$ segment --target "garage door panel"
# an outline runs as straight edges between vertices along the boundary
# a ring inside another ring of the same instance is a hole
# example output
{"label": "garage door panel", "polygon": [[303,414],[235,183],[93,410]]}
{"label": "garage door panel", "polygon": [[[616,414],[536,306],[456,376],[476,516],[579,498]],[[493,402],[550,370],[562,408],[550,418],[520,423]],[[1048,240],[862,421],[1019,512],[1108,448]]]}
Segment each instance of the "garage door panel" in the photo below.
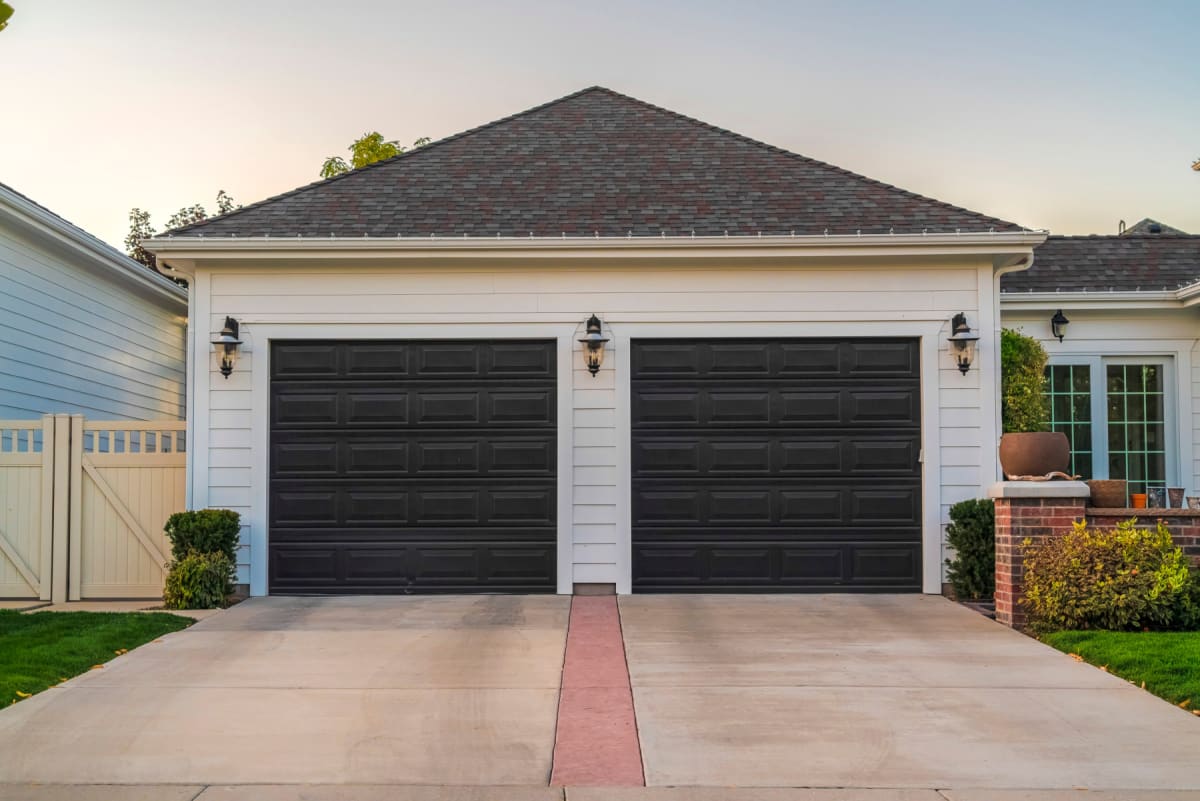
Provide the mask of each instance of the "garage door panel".
{"label": "garage door panel", "polygon": [[556,440],[552,434],[537,435],[520,433],[477,435],[450,433],[440,435],[355,432],[342,435],[331,431],[275,431],[272,449],[272,475],[278,479],[289,479],[397,477],[430,478],[469,475],[480,478],[502,478],[506,477],[549,478],[555,474]]}
{"label": "garage door panel", "polygon": [[336,392],[324,391],[320,392],[288,392],[275,394],[272,399],[272,425],[283,426],[311,425],[318,426],[337,424],[339,417],[339,398]]}
{"label": "garage door panel", "polygon": [[920,445],[918,436],[897,437],[886,431],[856,436],[753,437],[735,432],[713,432],[705,438],[647,434],[640,436],[634,444],[632,455],[632,470],[641,477],[713,477],[761,475],[829,477],[834,476],[855,476],[912,475],[919,462]]}
{"label": "garage door panel", "polygon": [[269,586],[272,593],[554,591],[556,562],[556,347],[553,341],[478,342],[457,341],[277,342],[272,345],[272,399]]}
{"label": "garage door panel", "polygon": [[634,589],[649,588],[660,590],[702,592],[725,591],[895,591],[906,588],[919,579],[919,545],[902,544],[886,547],[869,544],[787,544],[751,542],[738,545],[699,543],[634,547]]}
{"label": "garage door panel", "polygon": [[[426,487],[357,482],[339,488],[314,490],[275,488],[272,493],[272,526],[317,527],[349,526],[354,527],[411,525],[418,526],[496,526],[524,524],[546,527],[554,526],[557,494],[553,487],[535,486],[508,486],[481,488],[471,485],[459,488],[443,486]],[[332,532],[329,537],[336,538],[338,532]]]}
{"label": "garage door panel", "polygon": [[916,341],[891,341],[874,339],[865,341],[848,341],[843,346],[843,353],[845,357],[845,375],[853,377],[875,377],[892,376],[900,378],[910,378],[919,373],[919,349]]}
{"label": "garage door panel", "polygon": [[664,340],[631,342],[631,472],[631,503],[634,588],[640,591],[685,591],[916,590],[920,588],[921,504],[919,351],[916,340]]}
{"label": "garage door panel", "polygon": [[555,424],[556,408],[554,388],[474,389],[460,386],[422,387],[393,387],[335,388],[305,384],[291,384],[286,391],[277,391],[272,397],[272,424],[279,429],[336,428],[340,431],[356,428],[418,429],[432,427],[495,427],[512,428],[547,427]]}
{"label": "garage door panel", "polygon": [[649,529],[658,526],[686,523],[699,527],[722,527],[734,522],[750,524],[830,525],[858,526],[865,525],[919,525],[919,487],[914,485],[886,487],[875,484],[867,486],[848,486],[835,482],[822,486],[764,488],[752,480],[739,479],[738,486],[726,483],[723,487],[687,486],[675,483],[639,485],[632,493],[633,526]]}
{"label": "garage door panel", "polygon": [[277,349],[273,352],[271,362],[271,378],[311,378],[332,377],[338,374],[339,347],[331,344],[298,344],[292,343],[285,349]]}
{"label": "garage door panel", "polygon": [[546,343],[506,342],[500,342],[491,344],[490,353],[490,363],[488,370],[488,375],[503,375],[508,377],[549,378],[553,377],[556,371],[556,353],[554,347]]}
{"label": "garage door panel", "polygon": [[633,388],[632,409],[634,429],[662,429],[693,428],[699,425],[733,428],[770,428],[774,429],[833,428],[859,429],[881,427],[915,427],[919,425],[920,407],[919,386],[883,390],[877,387],[854,389],[798,387],[787,385],[768,389],[742,386],[718,389],[682,389],[678,387],[647,384]]}
{"label": "garage door panel", "polygon": [[843,422],[853,426],[882,424],[911,425],[915,423],[920,413],[919,392],[916,388],[905,390],[889,391],[869,390],[848,392],[846,407],[847,411],[846,418]]}

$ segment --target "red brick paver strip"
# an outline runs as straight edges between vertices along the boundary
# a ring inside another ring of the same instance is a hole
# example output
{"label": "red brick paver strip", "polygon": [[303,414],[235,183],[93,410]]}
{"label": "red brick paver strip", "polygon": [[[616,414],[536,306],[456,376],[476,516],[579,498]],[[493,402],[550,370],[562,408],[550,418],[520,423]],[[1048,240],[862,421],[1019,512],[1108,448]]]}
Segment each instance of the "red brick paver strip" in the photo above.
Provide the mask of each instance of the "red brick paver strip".
{"label": "red brick paver strip", "polygon": [[558,715],[551,784],[557,786],[645,786],[644,776],[630,683],[616,597],[577,597],[572,599]]}

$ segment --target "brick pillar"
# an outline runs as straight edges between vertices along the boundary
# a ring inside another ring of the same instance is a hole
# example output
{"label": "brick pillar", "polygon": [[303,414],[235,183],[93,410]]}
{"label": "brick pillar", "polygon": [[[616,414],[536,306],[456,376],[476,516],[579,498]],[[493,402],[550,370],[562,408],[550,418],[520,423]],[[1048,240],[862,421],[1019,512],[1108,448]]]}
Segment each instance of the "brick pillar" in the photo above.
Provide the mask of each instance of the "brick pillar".
{"label": "brick pillar", "polygon": [[1087,499],[1090,495],[1087,485],[1080,482],[1001,482],[993,486],[989,492],[995,503],[996,582],[995,607],[997,621],[1015,628],[1022,628],[1026,622],[1026,616],[1019,603],[1023,595],[1023,567],[1022,544],[1026,538],[1035,544],[1070,531],[1074,522],[1084,517]]}

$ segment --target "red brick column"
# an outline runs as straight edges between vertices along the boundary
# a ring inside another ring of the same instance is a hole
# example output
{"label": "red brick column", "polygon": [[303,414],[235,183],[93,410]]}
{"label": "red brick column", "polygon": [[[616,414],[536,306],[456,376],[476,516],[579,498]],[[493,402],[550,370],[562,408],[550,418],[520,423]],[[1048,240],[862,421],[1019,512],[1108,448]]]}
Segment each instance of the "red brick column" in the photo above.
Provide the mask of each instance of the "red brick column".
{"label": "red brick column", "polygon": [[1026,622],[1026,616],[1019,603],[1023,595],[1023,567],[1022,544],[1027,538],[1035,544],[1070,531],[1074,522],[1083,518],[1089,493],[1087,486],[1078,482],[1003,482],[994,486],[990,492],[995,502],[996,583],[995,594],[996,621],[1015,628],[1022,628]]}

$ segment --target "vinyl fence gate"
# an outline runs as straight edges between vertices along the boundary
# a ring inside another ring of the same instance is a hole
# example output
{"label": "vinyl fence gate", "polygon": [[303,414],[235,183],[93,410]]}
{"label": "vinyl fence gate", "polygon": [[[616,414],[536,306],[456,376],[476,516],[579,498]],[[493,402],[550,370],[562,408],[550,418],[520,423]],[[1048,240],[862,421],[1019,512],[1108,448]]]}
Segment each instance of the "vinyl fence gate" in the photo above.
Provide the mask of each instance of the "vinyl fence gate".
{"label": "vinyl fence gate", "polygon": [[87,599],[140,599],[161,597],[165,566],[171,550],[162,529],[168,515],[185,509],[186,453],[186,421],[89,421],[78,415],[46,415],[41,420],[0,421],[0,599],[35,599],[56,602]]}

